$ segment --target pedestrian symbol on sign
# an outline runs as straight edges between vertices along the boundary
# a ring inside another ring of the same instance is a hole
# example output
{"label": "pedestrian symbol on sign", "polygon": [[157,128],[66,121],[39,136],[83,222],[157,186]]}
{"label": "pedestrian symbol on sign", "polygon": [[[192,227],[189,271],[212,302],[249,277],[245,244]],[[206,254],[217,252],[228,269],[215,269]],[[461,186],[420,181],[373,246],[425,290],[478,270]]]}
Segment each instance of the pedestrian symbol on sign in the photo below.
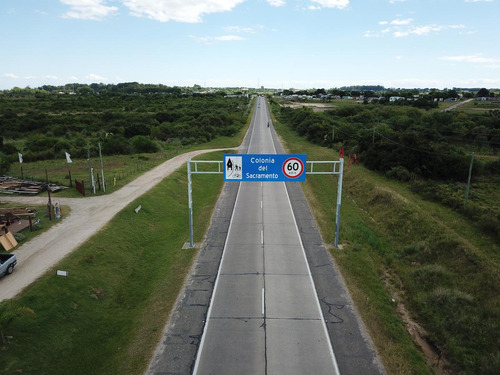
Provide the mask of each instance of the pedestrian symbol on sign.
{"label": "pedestrian symbol on sign", "polygon": [[242,178],[243,173],[242,168],[242,157],[240,156],[225,156],[224,164],[225,166],[225,178],[228,180],[241,180]]}

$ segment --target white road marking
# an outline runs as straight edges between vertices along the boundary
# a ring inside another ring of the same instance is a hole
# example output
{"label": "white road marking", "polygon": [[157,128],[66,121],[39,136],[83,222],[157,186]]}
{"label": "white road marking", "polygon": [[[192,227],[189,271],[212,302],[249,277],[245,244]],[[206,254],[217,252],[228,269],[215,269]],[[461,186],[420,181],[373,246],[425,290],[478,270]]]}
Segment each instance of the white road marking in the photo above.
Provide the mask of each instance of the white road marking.
{"label": "white road marking", "polygon": [[264,315],[265,311],[265,290],[266,289],[262,288],[262,315]]}

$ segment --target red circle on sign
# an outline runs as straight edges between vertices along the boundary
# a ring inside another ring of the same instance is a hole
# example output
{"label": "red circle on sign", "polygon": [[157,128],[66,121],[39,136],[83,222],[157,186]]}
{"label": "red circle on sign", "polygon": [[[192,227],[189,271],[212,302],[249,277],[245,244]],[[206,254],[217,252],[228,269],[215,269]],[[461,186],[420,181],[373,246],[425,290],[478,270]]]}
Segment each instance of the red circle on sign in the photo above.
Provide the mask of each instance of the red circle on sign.
{"label": "red circle on sign", "polygon": [[304,171],[304,166],[301,160],[297,158],[293,157],[288,159],[283,163],[283,165],[282,169],[285,176],[292,179],[301,176]]}

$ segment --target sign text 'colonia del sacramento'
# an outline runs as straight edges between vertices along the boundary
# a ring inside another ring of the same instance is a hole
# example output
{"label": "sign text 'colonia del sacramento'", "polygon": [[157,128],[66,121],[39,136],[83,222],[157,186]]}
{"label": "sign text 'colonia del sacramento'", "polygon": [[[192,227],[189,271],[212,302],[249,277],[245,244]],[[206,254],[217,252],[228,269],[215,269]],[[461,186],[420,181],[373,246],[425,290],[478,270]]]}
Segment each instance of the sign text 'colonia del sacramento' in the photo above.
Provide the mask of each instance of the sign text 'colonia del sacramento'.
{"label": "sign text 'colonia del sacramento'", "polygon": [[306,154],[224,154],[224,181],[263,181],[276,182],[283,181],[287,182],[292,181],[305,181]]}

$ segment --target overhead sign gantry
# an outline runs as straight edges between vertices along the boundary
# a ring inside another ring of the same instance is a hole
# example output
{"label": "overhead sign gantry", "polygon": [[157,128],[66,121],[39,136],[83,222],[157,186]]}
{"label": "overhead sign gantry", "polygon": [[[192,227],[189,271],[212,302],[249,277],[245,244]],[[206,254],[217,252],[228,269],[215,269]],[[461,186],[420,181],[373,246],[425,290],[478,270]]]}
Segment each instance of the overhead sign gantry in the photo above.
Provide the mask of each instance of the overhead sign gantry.
{"label": "overhead sign gantry", "polygon": [[[317,174],[338,175],[336,218],[335,242],[333,246],[338,247],[342,185],[344,158],[337,161],[307,161],[306,155],[302,154],[224,154],[222,161],[188,160],[187,164],[188,180],[188,194],[190,237],[189,248],[194,248],[193,231],[193,211],[191,174],[224,174],[224,181],[245,182],[253,181],[280,182],[298,182],[305,181],[306,174]],[[201,170],[201,165],[211,165],[211,168]]]}

